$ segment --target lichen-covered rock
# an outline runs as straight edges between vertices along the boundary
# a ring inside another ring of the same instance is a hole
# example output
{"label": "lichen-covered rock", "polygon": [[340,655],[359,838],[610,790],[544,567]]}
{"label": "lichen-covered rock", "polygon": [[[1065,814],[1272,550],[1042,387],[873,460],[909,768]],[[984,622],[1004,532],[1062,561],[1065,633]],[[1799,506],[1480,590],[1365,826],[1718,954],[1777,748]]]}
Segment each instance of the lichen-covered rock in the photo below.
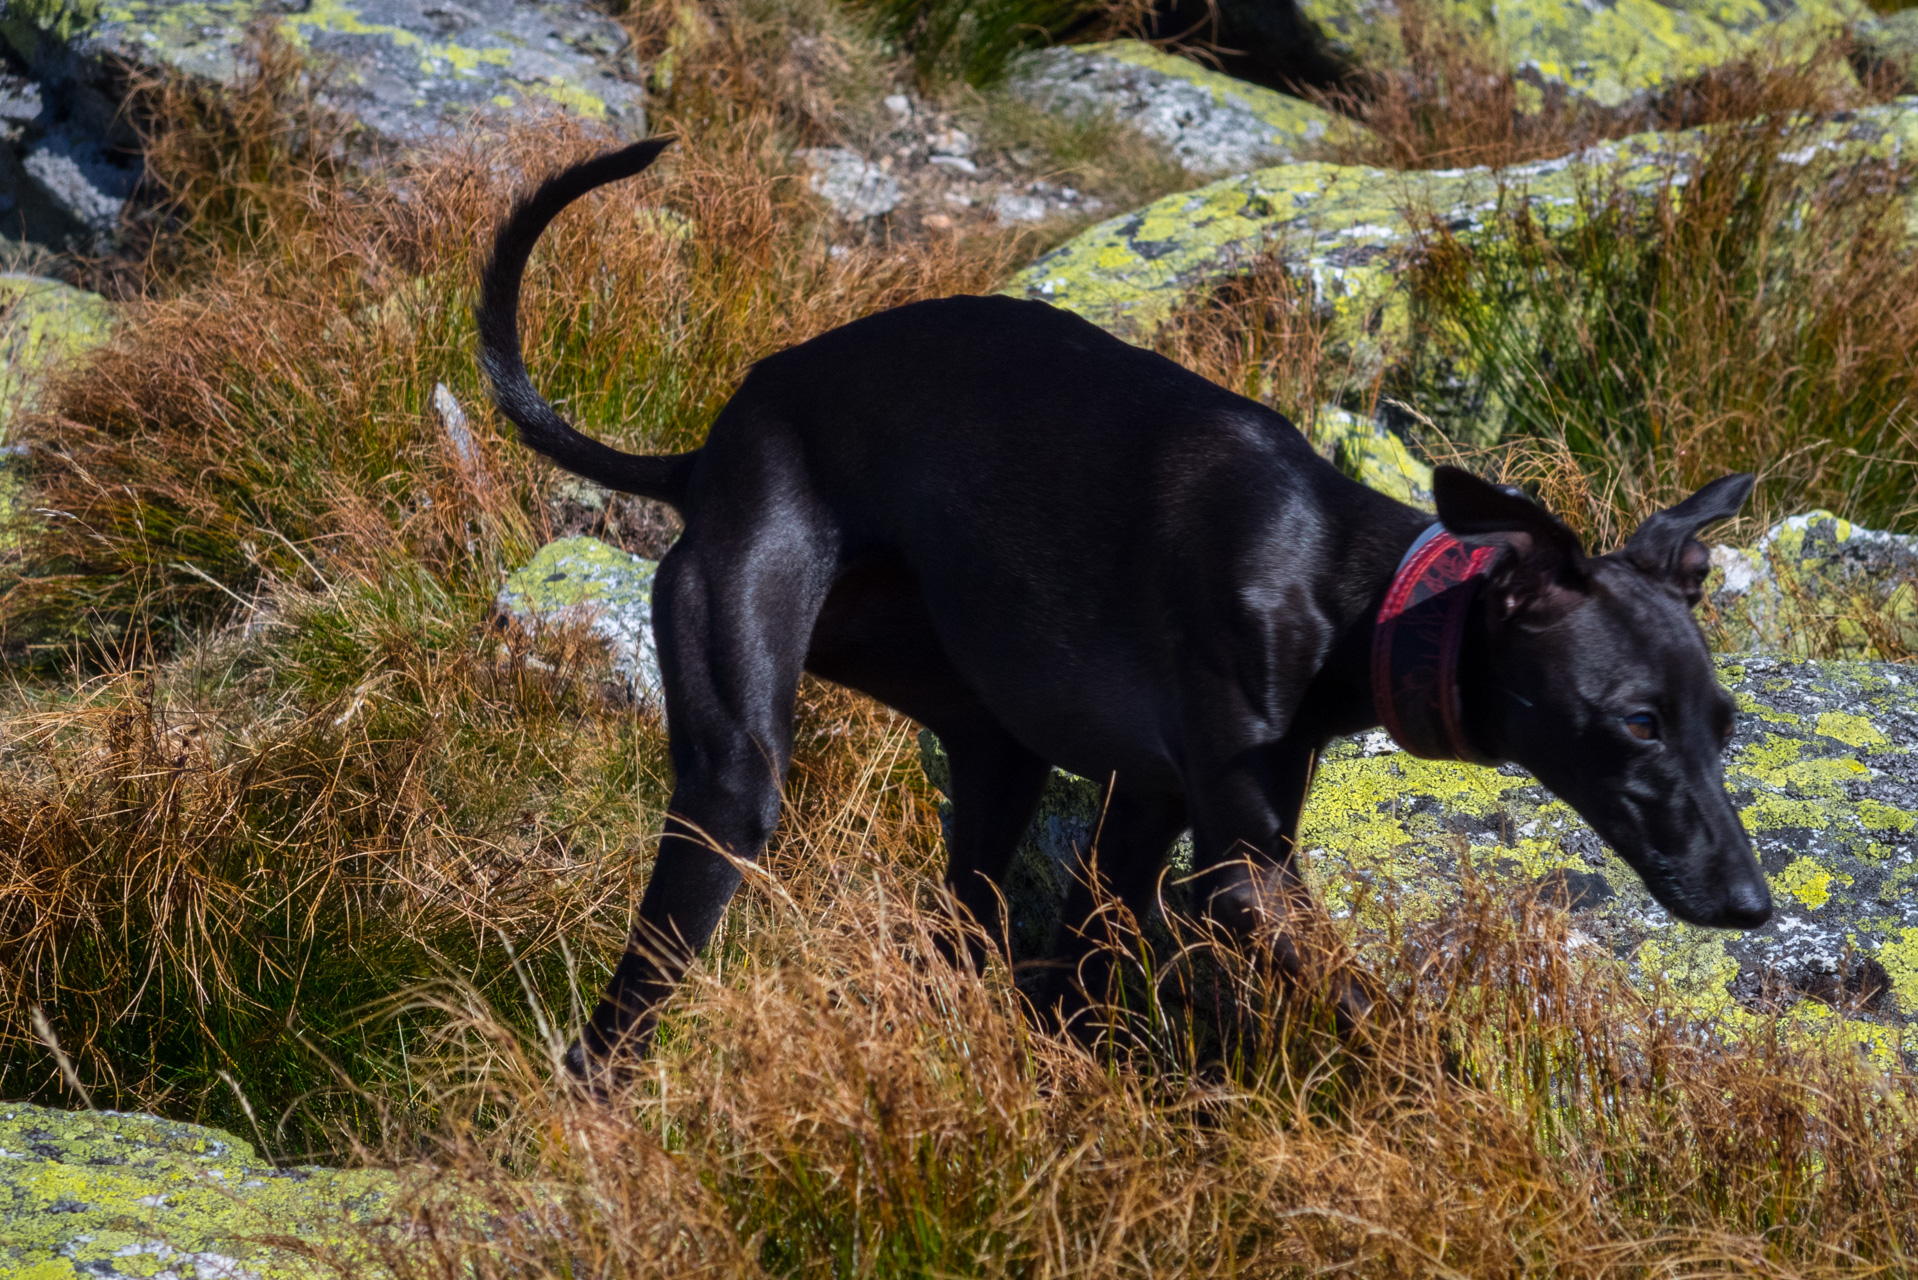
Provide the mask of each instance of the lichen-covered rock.
{"label": "lichen-covered rock", "polygon": [[1320,405],[1306,431],[1307,437],[1348,475],[1366,485],[1409,504],[1432,509],[1432,466],[1413,456],[1401,439],[1382,423],[1365,418],[1334,405]]}
{"label": "lichen-covered rock", "polygon": [[12,416],[29,406],[37,385],[57,364],[105,341],[112,328],[112,308],[98,296],[46,278],[0,272],[0,442],[4,442]]}
{"label": "lichen-covered rock", "polygon": [[9,0],[0,22],[0,34],[48,85],[98,85],[112,78],[105,65],[115,58],[221,81],[234,77],[238,52],[250,23],[269,22],[320,66],[331,67],[330,98],[387,139],[413,143],[441,134],[476,110],[510,108],[523,101],[551,103],[634,134],[644,131],[641,95],[623,29],[601,12],[575,0],[246,0]]}
{"label": "lichen-covered rock", "polygon": [[[1536,108],[1555,93],[1602,108],[1642,111],[1659,92],[1680,81],[1751,56],[1807,50],[1818,40],[1838,37],[1873,17],[1862,0],[1729,0],[1706,6],[1679,0],[1620,0],[1602,5],[1573,0],[1439,0],[1418,8],[1427,22],[1434,16],[1452,29],[1477,36],[1532,92],[1522,96],[1521,105]],[[1386,73],[1406,65],[1400,6],[1393,0],[1297,0],[1302,13],[1314,25],[1328,52]]]}
{"label": "lichen-covered rock", "polygon": [[259,1157],[248,1143],[219,1130],[146,1116],[111,1112],[66,1112],[17,1103],[0,1104],[0,1275],[41,1280],[88,1277],[187,1280],[279,1280],[283,1278],[382,1274],[374,1232],[395,1220],[402,1184],[392,1172],[275,1167]]}
{"label": "lichen-covered rock", "polygon": [[[1406,171],[1314,162],[1274,166],[1175,195],[1095,226],[1032,263],[1009,282],[1007,292],[1064,306],[1131,340],[1144,341],[1198,285],[1238,273],[1256,256],[1275,252],[1332,315],[1334,340],[1348,348],[1360,383],[1376,371],[1385,351],[1402,337],[1407,311],[1399,276],[1422,226],[1441,225],[1467,240],[1499,212],[1523,206],[1547,229],[1573,226],[1588,208],[1580,193],[1590,188],[1652,192],[1679,180],[1707,143],[1707,130],[1633,135],[1568,157],[1498,170]],[[1860,158],[1907,153],[1918,144],[1918,98],[1906,98],[1825,122],[1790,159],[1803,164],[1831,154]]]}
{"label": "lichen-covered rock", "polygon": [[530,630],[552,625],[583,625],[606,643],[616,670],[642,705],[663,713],[664,705],[658,654],[652,623],[652,587],[657,564],[588,536],[563,538],[544,545],[527,565],[508,575],[497,597],[497,608]]}
{"label": "lichen-covered rock", "polygon": [[1863,59],[1875,74],[1887,76],[1898,91],[1918,95],[1918,9],[1906,9],[1898,12],[1884,15],[1860,26],[1859,37]]}
{"label": "lichen-covered rock", "polygon": [[1729,651],[1750,651],[1794,657],[1896,658],[1918,654],[1918,537],[1865,529],[1823,510],[1781,521],[1749,549],[1715,546],[1706,590],[1711,608],[1709,623],[1715,647]]}
{"label": "lichen-covered rock", "polygon": [[[1877,1053],[1918,1055],[1918,671],[1891,665],[1733,657],[1720,660],[1719,673],[1741,708],[1727,779],[1772,887],[1778,910],[1766,927],[1747,933],[1715,932],[1678,923],[1653,901],[1637,877],[1568,807],[1513,765],[1492,769],[1409,757],[1376,731],[1328,750],[1306,805],[1301,837],[1311,880],[1333,914],[1365,927],[1384,903],[1412,918],[1438,918],[1458,901],[1466,874],[1517,891],[1545,884],[1565,893],[1577,910],[1578,939],[1591,960],[1624,964],[1642,981],[1662,983],[1674,1010],[1714,1019],[1735,1035],[1755,1017],[1786,1009],[1797,1019],[1828,1020],[1839,1006],[1852,1015],[1842,1030]],[[1018,958],[1040,954],[1051,934],[1062,889],[1097,821],[1097,786],[1059,773],[1049,788],[1007,889]],[[927,741],[928,777],[939,786],[941,766]],[[1174,854],[1175,872],[1189,866],[1189,846]]]}
{"label": "lichen-covered rock", "polygon": [[1124,40],[1101,44],[1057,47],[1028,56],[1015,69],[1008,84],[1015,94],[1049,110],[1071,114],[1103,113],[1166,145],[1186,168],[1201,173],[1226,173],[1299,160],[1319,146],[1356,136],[1363,128],[1323,108],[1267,88],[1240,81],[1140,41]]}

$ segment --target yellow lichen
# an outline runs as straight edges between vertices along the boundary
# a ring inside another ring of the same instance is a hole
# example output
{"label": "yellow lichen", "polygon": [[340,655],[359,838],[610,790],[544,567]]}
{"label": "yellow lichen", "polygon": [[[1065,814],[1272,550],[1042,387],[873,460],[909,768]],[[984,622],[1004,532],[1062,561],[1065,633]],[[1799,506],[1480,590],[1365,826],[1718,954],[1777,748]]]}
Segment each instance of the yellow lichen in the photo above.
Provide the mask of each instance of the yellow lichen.
{"label": "yellow lichen", "polygon": [[1822,713],[1817,717],[1816,732],[1859,749],[1889,746],[1889,739],[1864,717],[1846,712],[1831,711]]}

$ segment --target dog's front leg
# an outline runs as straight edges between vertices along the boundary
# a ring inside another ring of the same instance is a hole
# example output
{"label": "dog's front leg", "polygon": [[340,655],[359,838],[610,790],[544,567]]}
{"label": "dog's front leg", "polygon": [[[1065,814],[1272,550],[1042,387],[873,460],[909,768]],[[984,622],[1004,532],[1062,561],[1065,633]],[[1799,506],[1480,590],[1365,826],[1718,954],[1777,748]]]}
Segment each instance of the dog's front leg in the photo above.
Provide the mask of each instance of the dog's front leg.
{"label": "dog's front leg", "polygon": [[[1274,976],[1295,990],[1314,966],[1302,952],[1298,926],[1318,910],[1305,883],[1297,839],[1300,814],[1310,785],[1319,743],[1290,738],[1243,754],[1189,786],[1194,828],[1196,898],[1203,918],[1227,938],[1270,964]],[[1341,1034],[1349,1035],[1364,1025],[1376,999],[1370,981],[1344,965],[1333,965],[1324,990]]]}

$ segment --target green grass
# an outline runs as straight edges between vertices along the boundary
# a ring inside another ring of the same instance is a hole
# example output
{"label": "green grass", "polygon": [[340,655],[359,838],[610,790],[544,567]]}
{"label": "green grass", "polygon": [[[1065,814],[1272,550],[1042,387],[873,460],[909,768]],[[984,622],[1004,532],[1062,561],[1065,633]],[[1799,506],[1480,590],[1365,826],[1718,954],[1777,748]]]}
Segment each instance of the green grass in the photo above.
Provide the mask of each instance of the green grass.
{"label": "green grass", "polygon": [[1801,125],[1775,117],[1768,126],[1725,126],[1688,180],[1642,198],[1598,183],[1585,193],[1582,225],[1565,235],[1546,235],[1521,207],[1505,211],[1468,247],[1442,230],[1432,232],[1413,280],[1424,345],[1402,397],[1427,407],[1454,442],[1563,461],[1580,475],[1553,493],[1593,508],[1573,514],[1614,531],[1720,473],[1751,469],[1761,477],[1754,515],[1763,520],[1823,506],[1877,528],[1918,528],[1912,470],[1918,454],[1918,258],[1906,233],[1908,164],[1795,163]]}
{"label": "green grass", "polygon": [[1021,51],[1054,43],[1093,27],[1118,7],[1106,0],[857,0],[857,7],[867,12],[885,35],[908,52],[922,84],[958,81],[987,88],[1004,77],[1008,62]]}

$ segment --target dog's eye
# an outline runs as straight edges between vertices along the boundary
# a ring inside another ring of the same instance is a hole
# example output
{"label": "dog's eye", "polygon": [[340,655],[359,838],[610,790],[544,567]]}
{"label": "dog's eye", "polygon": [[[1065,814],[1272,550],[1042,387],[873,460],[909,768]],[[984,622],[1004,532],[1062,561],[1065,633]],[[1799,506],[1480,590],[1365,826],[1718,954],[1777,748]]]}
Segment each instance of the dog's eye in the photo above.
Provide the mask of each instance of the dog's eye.
{"label": "dog's eye", "polygon": [[1624,718],[1624,723],[1631,734],[1637,739],[1648,741],[1658,738],[1658,727],[1655,717],[1648,713],[1635,713]]}

